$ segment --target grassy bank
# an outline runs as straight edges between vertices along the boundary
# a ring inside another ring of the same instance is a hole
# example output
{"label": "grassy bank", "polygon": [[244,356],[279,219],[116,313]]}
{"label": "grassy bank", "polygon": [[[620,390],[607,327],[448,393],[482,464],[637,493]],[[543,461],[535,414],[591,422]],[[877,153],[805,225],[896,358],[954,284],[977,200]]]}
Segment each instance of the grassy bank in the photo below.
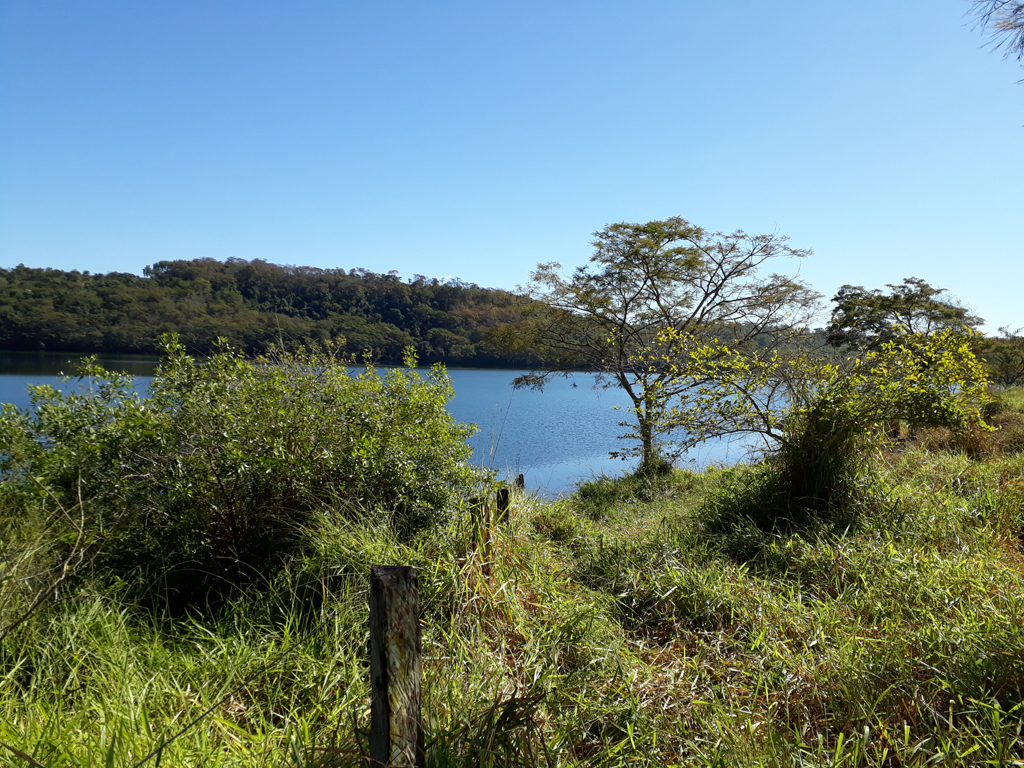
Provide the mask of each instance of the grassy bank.
{"label": "grassy bank", "polygon": [[991,419],[1003,429],[956,440],[937,429],[878,453],[859,477],[857,501],[839,514],[780,530],[755,524],[750,506],[770,469],[751,466],[593,484],[556,503],[516,497],[509,526],[490,525],[461,508],[442,525],[401,536],[385,521],[324,508],[304,518],[300,546],[275,576],[210,614],[171,617],[90,573],[90,542],[67,534],[84,510],[66,504],[4,510],[0,622],[0,741],[15,748],[2,757],[17,766],[132,766],[210,707],[213,711],[164,749],[158,759],[166,766],[261,766],[360,765],[369,718],[367,574],[372,563],[408,563],[420,569],[429,761],[433,765],[865,766],[1012,765],[1024,760],[1024,424],[1022,392],[1009,393]]}

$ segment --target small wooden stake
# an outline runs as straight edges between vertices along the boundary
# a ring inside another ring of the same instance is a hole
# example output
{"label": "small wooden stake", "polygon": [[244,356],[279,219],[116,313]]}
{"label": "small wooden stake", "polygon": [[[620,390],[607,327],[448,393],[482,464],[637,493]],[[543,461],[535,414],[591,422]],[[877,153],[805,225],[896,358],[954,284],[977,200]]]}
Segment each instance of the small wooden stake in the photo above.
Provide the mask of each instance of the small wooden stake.
{"label": "small wooden stake", "polygon": [[371,707],[370,758],[372,768],[423,768],[425,761],[424,741],[421,720],[421,636],[420,632],[418,579],[414,567],[372,565],[371,569],[370,592],[370,667],[372,694]]}
{"label": "small wooden stake", "polygon": [[525,479],[524,474],[519,473],[517,476],[515,483],[516,488],[521,491],[525,491]]}
{"label": "small wooden stake", "polygon": [[496,518],[498,522],[506,522],[510,503],[510,490],[507,488],[498,488],[496,496],[496,503],[497,511]]}

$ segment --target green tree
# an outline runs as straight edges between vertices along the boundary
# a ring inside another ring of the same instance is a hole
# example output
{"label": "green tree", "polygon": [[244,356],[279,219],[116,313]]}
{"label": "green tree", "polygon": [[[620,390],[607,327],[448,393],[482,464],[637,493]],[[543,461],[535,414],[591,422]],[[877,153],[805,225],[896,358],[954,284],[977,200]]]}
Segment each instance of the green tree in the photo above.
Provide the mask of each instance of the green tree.
{"label": "green tree", "polygon": [[982,347],[982,356],[988,365],[990,378],[996,384],[1006,387],[1018,386],[1024,383],[1024,329],[1011,330],[1009,326],[999,328],[1000,337],[986,339]]}
{"label": "green tree", "polygon": [[765,263],[781,257],[805,257],[811,252],[788,247],[787,238],[776,235],[749,235],[741,231],[728,234],[707,231],[678,217],[641,224],[616,223],[595,233],[590,264],[578,268],[570,277],[563,277],[558,263],[539,264],[526,290],[535,301],[527,318],[497,336],[508,348],[535,350],[550,364],[516,380],[517,385],[541,388],[552,377],[583,369],[597,373],[600,385],[621,387],[631,400],[632,422],[623,422],[640,446],[613,455],[640,455],[642,471],[656,468],[663,460],[663,416],[670,403],[685,398],[702,383],[676,373],[682,366],[660,358],[665,353],[685,358],[689,352],[680,346],[659,351],[659,334],[667,329],[704,341],[727,339],[735,348],[766,353],[793,336],[812,316],[818,296],[797,279],[777,274],[764,275],[761,270]]}
{"label": "green tree", "polygon": [[843,285],[833,299],[835,304],[826,333],[827,342],[834,347],[848,346],[860,350],[878,350],[886,343],[907,334],[920,333],[928,334],[944,329],[966,330],[975,328],[984,322],[982,318],[968,314],[967,310],[955,302],[941,298],[946,289],[935,288],[919,278],[904,278],[902,285],[886,285],[891,291],[887,294],[877,289],[869,291],[860,286]]}

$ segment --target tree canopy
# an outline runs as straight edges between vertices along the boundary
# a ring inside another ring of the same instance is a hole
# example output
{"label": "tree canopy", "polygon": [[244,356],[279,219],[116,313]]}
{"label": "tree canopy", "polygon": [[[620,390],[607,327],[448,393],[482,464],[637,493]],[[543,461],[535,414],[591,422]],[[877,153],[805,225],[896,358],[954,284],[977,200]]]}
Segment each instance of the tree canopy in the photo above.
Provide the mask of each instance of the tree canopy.
{"label": "tree canopy", "polygon": [[948,328],[932,333],[898,330],[876,349],[849,358],[812,354],[805,350],[784,349],[752,359],[727,345],[693,345],[687,369],[679,372],[704,382],[687,403],[667,409],[666,416],[672,427],[685,427],[691,445],[712,435],[754,433],[784,445],[800,437],[793,431],[794,419],[827,410],[842,428],[858,435],[894,420],[904,420],[914,425],[965,429],[981,420],[980,406],[985,400],[986,370],[973,351],[979,339],[973,331]]}
{"label": "tree canopy", "polygon": [[591,261],[565,278],[558,263],[539,264],[526,291],[536,302],[527,318],[498,334],[511,349],[534,349],[550,364],[516,380],[519,385],[541,387],[552,376],[584,368],[598,373],[600,383],[622,387],[632,402],[629,438],[639,440],[639,448],[619,455],[640,454],[643,466],[654,466],[659,458],[658,427],[666,406],[701,384],[679,376],[661,355],[686,356],[686,349],[663,347],[658,336],[668,328],[701,340],[726,339],[736,347],[770,351],[810,321],[819,296],[795,277],[761,273],[766,262],[783,257],[803,258],[811,252],[790,247],[786,238],[776,234],[749,235],[740,230],[729,234],[708,231],[677,216],[663,221],[612,224],[595,233]]}
{"label": "tree canopy", "polygon": [[884,344],[908,333],[933,333],[943,329],[974,329],[984,322],[982,318],[969,314],[965,308],[950,300],[941,298],[946,289],[932,287],[922,279],[912,277],[904,279],[901,285],[888,284],[889,294],[878,289],[868,290],[860,286],[843,285],[832,300],[835,304],[826,333],[827,342],[835,347],[849,346],[855,349],[878,350]]}

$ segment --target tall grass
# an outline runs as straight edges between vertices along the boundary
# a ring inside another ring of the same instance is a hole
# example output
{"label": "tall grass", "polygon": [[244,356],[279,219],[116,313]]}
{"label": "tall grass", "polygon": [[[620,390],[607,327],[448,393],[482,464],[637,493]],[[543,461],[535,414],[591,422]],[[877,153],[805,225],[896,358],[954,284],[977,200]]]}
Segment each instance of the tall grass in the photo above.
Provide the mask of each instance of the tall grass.
{"label": "tall grass", "polygon": [[[599,481],[574,498],[550,502],[516,496],[509,525],[495,525],[468,510],[456,511],[445,525],[402,540],[382,522],[320,510],[307,522],[301,550],[261,591],[237,598],[214,617],[174,619],[133,604],[114,586],[91,582],[87,570],[64,582],[4,639],[0,652],[0,740],[45,766],[131,766],[210,706],[214,712],[167,747],[158,758],[165,766],[363,766],[368,726],[367,592],[370,563],[408,563],[420,570],[428,759],[432,766],[1012,766],[1024,760],[1024,454],[998,443],[999,432],[983,452],[920,441],[874,456],[870,473],[858,469],[856,500],[828,518],[812,515],[785,527],[761,525],[747,513],[774,468],[742,466],[647,480]],[[4,516],[0,627],[23,615],[64,561],[46,542],[47,522],[23,509]],[[29,764],[7,751],[11,764]]]}

